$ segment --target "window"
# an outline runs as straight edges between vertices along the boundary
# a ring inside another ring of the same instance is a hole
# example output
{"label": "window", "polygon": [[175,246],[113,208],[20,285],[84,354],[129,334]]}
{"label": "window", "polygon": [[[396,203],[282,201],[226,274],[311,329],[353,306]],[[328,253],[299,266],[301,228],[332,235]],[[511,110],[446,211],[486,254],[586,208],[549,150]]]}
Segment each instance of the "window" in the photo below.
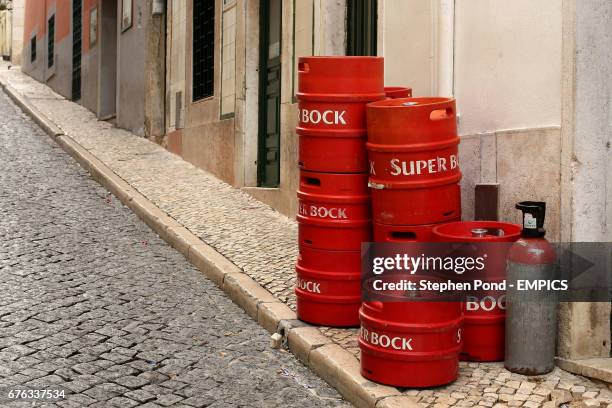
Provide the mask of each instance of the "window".
{"label": "window", "polygon": [[193,13],[193,72],[192,76],[193,88],[193,100],[195,101],[212,96],[214,93],[214,35],[215,13],[215,0],[194,0]]}
{"label": "window", "polygon": [[48,68],[51,68],[54,64],[54,47],[55,25],[55,14],[49,18],[48,23],[48,40],[47,38],[48,46]]}
{"label": "window", "polygon": [[347,55],[356,56],[373,56],[377,55],[377,49],[376,45],[377,37],[377,0],[347,0]]}
{"label": "window", "polygon": [[30,52],[31,50],[30,59],[31,63],[35,62],[36,60],[37,55],[36,54],[36,36],[32,37],[30,45]]}

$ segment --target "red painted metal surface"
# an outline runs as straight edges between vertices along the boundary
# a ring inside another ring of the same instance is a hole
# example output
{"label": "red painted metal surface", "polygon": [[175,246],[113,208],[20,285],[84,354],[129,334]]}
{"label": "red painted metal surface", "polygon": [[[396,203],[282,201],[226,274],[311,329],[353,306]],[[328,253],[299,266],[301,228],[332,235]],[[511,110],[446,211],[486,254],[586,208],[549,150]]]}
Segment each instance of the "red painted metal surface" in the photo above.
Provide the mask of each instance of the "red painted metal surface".
{"label": "red painted metal surface", "polygon": [[[503,361],[504,357],[505,333],[505,294],[497,294],[473,300],[463,304],[464,311],[463,346],[461,356],[463,360],[484,362],[495,361]],[[433,241],[446,242],[513,242],[520,238],[521,225],[492,221],[470,221],[468,222],[455,222],[436,226],[432,230]],[[493,279],[497,276],[501,280],[504,276],[506,257],[509,246],[488,246],[487,251],[487,270],[483,271],[481,278],[489,280]],[[473,236],[475,230],[479,230],[485,236]],[[472,276],[470,280],[478,277]]]}
{"label": "red painted metal surface", "polygon": [[361,374],[368,379],[381,383],[401,387],[431,387],[446,384],[456,380],[458,373],[458,357],[462,341],[462,318],[460,302],[364,302],[360,311],[361,327],[359,339],[361,354]]}
{"label": "red painted metal surface", "polygon": [[399,243],[404,242],[428,242],[432,240],[432,228],[441,224],[411,225],[390,225],[373,222],[373,234],[374,242],[395,242]]}
{"label": "red painted metal surface", "polygon": [[[359,342],[361,353],[361,372],[364,377],[380,383],[402,387],[432,387],[449,383],[457,379],[459,355],[462,345],[462,307],[460,302],[436,301],[419,302],[391,301],[389,302],[364,302],[360,311],[361,327]],[[427,242],[432,240],[432,228],[439,224],[411,225],[388,225],[375,222],[373,227],[375,242],[399,243],[404,242]]]}
{"label": "red painted metal surface", "polygon": [[298,191],[298,234],[300,247],[308,247],[329,250],[339,250],[360,251],[362,242],[367,242],[371,241],[370,197],[367,185],[367,174],[339,174],[310,172],[301,170],[300,175],[300,183]]}
{"label": "red painted metal surface", "polygon": [[297,314],[299,319],[310,323],[328,326],[341,327],[359,326],[359,308],[361,304],[360,276],[360,251],[328,251],[302,246],[296,263],[297,281],[295,292],[297,300]]}
{"label": "red painted metal surface", "polygon": [[394,87],[389,86],[384,88],[386,98],[392,98],[390,99],[405,98],[412,97],[412,88],[408,87],[400,87],[392,86]]}
{"label": "red painted metal surface", "polygon": [[459,182],[461,178],[458,159],[458,149],[459,139],[457,132],[454,98],[409,98],[391,99],[370,103],[367,108],[368,132],[367,146],[370,164],[370,184],[372,188],[372,202],[373,220],[381,224],[398,225],[416,225],[436,223],[453,220],[461,216],[460,193]]}
{"label": "red painted metal surface", "polygon": [[355,173],[368,171],[367,155],[365,147],[366,137],[366,103],[384,99],[383,57],[343,57],[300,57],[298,65],[298,126],[296,130],[299,137],[299,166],[304,170],[335,173]]}

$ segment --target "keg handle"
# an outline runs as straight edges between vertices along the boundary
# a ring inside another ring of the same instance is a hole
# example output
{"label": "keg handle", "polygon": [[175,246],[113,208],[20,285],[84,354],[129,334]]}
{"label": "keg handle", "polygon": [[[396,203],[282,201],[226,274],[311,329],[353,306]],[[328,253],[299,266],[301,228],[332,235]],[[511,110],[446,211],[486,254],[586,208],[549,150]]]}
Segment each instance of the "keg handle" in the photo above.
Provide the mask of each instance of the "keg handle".
{"label": "keg handle", "polygon": [[453,107],[446,107],[448,108],[436,109],[435,109],[430,112],[429,119],[432,121],[437,121],[450,119],[454,118],[454,111]]}
{"label": "keg handle", "polygon": [[298,71],[301,73],[308,73],[309,71],[309,64],[305,62],[299,62],[298,65]]}
{"label": "keg handle", "polygon": [[315,188],[320,188],[321,186],[321,180],[320,178],[312,177],[308,177],[306,176],[301,178],[301,185],[306,187]]}
{"label": "keg handle", "polygon": [[392,231],[388,234],[390,241],[397,242],[416,242],[417,240],[417,235],[415,232],[411,231]]}

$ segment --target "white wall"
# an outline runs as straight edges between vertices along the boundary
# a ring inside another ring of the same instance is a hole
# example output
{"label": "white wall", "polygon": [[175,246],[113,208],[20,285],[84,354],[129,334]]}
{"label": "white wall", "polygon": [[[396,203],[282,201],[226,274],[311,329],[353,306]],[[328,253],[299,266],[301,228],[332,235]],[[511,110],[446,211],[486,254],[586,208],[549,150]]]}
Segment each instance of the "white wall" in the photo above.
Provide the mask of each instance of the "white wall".
{"label": "white wall", "polygon": [[385,0],[380,2],[379,13],[379,24],[383,24],[379,29],[379,34],[382,38],[378,45],[378,54],[385,57],[385,84],[389,86],[412,86],[414,96],[431,95],[436,87],[434,75],[434,67],[437,61],[434,55],[436,48],[436,25],[432,24],[436,11],[436,1],[424,0]]}
{"label": "white wall", "polygon": [[[382,37],[380,54],[385,56],[385,72],[387,85],[412,85],[415,95],[449,94],[445,85],[446,71],[450,72],[460,115],[460,133],[465,135],[502,130],[559,126],[561,105],[561,56],[562,0],[517,0],[510,2],[503,0],[454,0],[454,18],[448,18],[449,2],[444,0],[384,0],[381,9]],[[454,58],[445,57],[451,49]],[[445,34],[454,31],[454,37]]]}
{"label": "white wall", "polygon": [[562,0],[515,0],[511,2],[500,0],[457,0],[455,8],[455,95],[458,101],[461,117],[460,130],[463,135],[497,130],[559,126],[561,109],[561,86]]}

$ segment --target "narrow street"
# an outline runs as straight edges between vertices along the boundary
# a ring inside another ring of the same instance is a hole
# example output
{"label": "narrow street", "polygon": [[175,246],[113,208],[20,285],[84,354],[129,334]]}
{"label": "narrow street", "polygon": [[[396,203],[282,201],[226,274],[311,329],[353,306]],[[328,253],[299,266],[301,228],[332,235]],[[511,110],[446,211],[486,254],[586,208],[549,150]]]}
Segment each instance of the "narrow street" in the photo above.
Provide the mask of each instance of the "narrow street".
{"label": "narrow street", "polygon": [[[66,399],[46,405],[66,407],[105,406],[130,407],[134,406],[233,407],[349,407],[339,394],[287,352],[269,348],[269,335],[178,253],[158,237],[130,211],[101,187],[11,102],[4,93],[0,92],[0,389],[5,395],[12,385],[41,389],[53,386],[67,389]],[[11,402],[0,394],[0,407],[31,406],[31,402]]]}

